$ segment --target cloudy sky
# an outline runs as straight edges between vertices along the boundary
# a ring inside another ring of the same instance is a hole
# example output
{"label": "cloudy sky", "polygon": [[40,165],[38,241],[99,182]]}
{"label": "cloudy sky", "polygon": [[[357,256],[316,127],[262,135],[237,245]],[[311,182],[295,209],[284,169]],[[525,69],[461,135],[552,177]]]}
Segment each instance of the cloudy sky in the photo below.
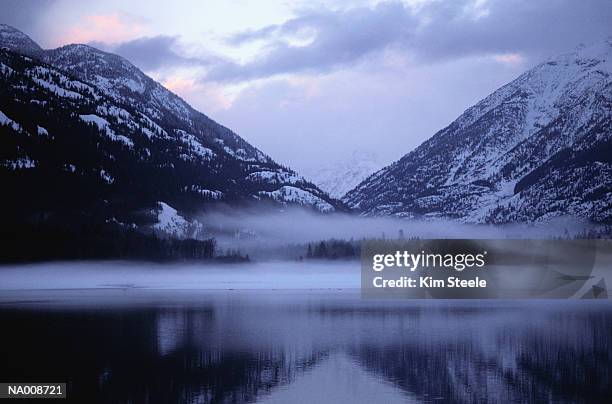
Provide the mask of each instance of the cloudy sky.
{"label": "cloudy sky", "polygon": [[608,0],[425,0],[401,1],[347,0],[343,1],[291,0],[205,0],[141,1],[91,0],[83,3],[70,0],[1,0],[0,20],[25,32],[46,49],[70,43],[87,43],[121,54],[198,109],[232,129],[277,160],[307,173],[317,166],[348,157],[354,150],[375,152],[384,164],[399,158],[457,117],[463,110],[537,63],[583,43],[597,42],[612,35],[612,2]]}

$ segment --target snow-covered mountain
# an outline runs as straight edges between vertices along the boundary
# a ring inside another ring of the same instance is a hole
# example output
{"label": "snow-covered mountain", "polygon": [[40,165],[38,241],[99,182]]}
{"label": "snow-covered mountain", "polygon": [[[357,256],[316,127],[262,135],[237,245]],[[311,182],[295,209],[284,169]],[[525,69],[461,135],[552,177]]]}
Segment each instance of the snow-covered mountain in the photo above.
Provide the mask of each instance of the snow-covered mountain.
{"label": "snow-covered mountain", "polygon": [[558,216],[577,216],[610,223],[612,215],[612,39],[589,47],[581,46],[573,51],[542,63],[496,91],[466,111],[452,123],[404,157],[365,180],[343,198],[349,206],[367,215],[391,215],[403,217],[446,217],[471,222],[492,222],[539,221]]}
{"label": "snow-covered mountain", "polygon": [[333,197],[339,199],[346,193],[360,183],[370,175],[379,170],[383,165],[374,153],[361,151],[354,151],[348,159],[335,161],[328,165],[320,167],[309,172],[305,172],[306,177],[310,179],[323,190]]}
{"label": "snow-covered mountain", "polygon": [[322,211],[332,211],[343,205],[293,171],[280,165],[230,130],[195,110],[180,98],[147,76],[125,59],[85,45],[70,45],[52,50],[43,50],[24,34],[9,26],[0,25],[0,173],[5,197],[4,204],[17,213],[16,217],[27,218],[37,215],[52,217],[60,212],[77,212],[132,224],[142,212],[156,212],[162,205],[168,213],[176,210],[185,218],[217,202],[236,204],[267,202],[271,205],[298,204]]}
{"label": "snow-covered mountain", "polygon": [[20,31],[8,25],[0,24],[0,47],[11,50],[18,51],[25,55],[35,57],[41,56],[44,52],[42,48],[28,36]]}

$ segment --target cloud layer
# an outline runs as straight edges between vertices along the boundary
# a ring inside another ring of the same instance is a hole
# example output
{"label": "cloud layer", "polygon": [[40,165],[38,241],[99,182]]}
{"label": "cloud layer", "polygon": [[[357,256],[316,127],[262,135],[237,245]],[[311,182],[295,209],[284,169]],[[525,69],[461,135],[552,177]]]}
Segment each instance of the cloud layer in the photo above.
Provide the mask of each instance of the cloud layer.
{"label": "cloud layer", "polygon": [[113,48],[114,52],[125,57],[144,70],[149,71],[159,69],[163,67],[186,66],[194,65],[205,66],[210,64],[205,60],[181,56],[177,51],[180,48],[178,36],[170,36],[160,35],[152,37],[143,37],[126,42],[121,43]]}
{"label": "cloud layer", "polygon": [[[406,55],[415,63],[428,63],[478,55],[525,55],[536,58],[572,47],[579,43],[600,40],[611,33],[612,3],[605,0],[595,0],[580,2],[569,0],[531,1],[527,0],[493,1],[466,1],[430,2],[416,10],[400,2],[385,2],[373,7],[364,7],[345,10],[323,10],[304,14],[280,24],[237,33],[229,38],[228,43],[237,46],[256,41],[264,41],[264,54],[244,64],[227,63],[214,67],[207,76],[209,80],[247,80],[282,74],[308,72],[321,73],[355,64],[391,49]],[[292,41],[309,36],[307,43],[295,45]]]}

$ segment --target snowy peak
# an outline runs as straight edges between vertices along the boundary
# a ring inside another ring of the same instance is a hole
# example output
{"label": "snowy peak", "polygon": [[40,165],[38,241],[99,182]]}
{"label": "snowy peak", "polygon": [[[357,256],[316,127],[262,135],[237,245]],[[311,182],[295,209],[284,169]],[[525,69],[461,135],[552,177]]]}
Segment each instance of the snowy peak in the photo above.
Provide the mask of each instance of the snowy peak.
{"label": "snowy peak", "polygon": [[28,36],[20,31],[11,26],[4,24],[0,24],[0,43],[3,48],[8,48],[9,50],[30,56],[38,56],[44,50]]}
{"label": "snowy peak", "polygon": [[611,72],[612,64],[612,37],[610,37],[605,40],[595,44],[586,45],[582,44],[576,47],[573,51],[548,60],[546,63],[557,62],[562,62],[568,65],[570,64],[595,66],[600,69]]}
{"label": "snowy peak", "polygon": [[336,161],[330,164],[311,171],[308,175],[321,189],[329,193],[329,195],[335,198],[342,198],[344,194],[353,188],[369,176],[384,166],[373,152],[357,151],[353,151],[348,159]]}
{"label": "snowy peak", "polygon": [[[538,65],[520,76],[515,80],[497,90],[461,115],[454,124],[464,127],[474,124],[479,120],[496,109],[514,110],[513,114],[503,113],[505,119],[512,115],[522,115],[520,120],[513,123],[522,126],[513,128],[513,137],[519,139],[527,137],[556,118],[563,108],[570,106],[572,102],[591,90],[607,83],[612,72],[612,40],[607,40],[591,46],[580,46],[571,52],[558,56]],[[508,147],[515,146],[509,142]]]}
{"label": "snowy peak", "polygon": [[72,44],[55,49],[47,51],[44,58],[47,63],[58,66],[83,79],[92,82],[100,87],[111,95],[119,96],[134,93],[140,94],[144,93],[148,86],[153,86],[154,82],[127,60],[117,55],[105,52],[91,46],[80,44]]}

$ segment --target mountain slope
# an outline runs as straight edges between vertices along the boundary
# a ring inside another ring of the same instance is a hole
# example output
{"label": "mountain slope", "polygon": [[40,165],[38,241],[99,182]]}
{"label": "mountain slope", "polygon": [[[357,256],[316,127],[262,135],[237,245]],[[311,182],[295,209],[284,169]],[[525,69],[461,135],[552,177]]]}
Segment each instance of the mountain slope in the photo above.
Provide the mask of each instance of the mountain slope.
{"label": "mountain slope", "polygon": [[188,217],[215,203],[241,204],[267,202],[272,205],[298,204],[322,211],[331,211],[343,205],[291,170],[280,165],[231,131],[190,107],[186,102],[151,79],[123,58],[83,45],[71,45],[45,52],[22,33],[7,26],[0,26],[0,175],[6,197],[2,204],[18,213],[15,220],[75,213],[135,224],[144,211],[158,210],[166,204]]}
{"label": "mountain slope", "polygon": [[0,46],[9,50],[16,50],[25,55],[33,57],[40,57],[44,52],[42,48],[28,36],[12,27],[4,24],[0,24]]}
{"label": "mountain slope", "polygon": [[347,194],[343,201],[367,215],[391,215],[403,217],[447,217],[469,222],[488,222],[497,223],[544,220],[551,217],[569,215],[607,222],[612,219],[612,180],[609,153],[612,134],[612,40],[594,46],[581,48],[538,65],[467,110],[455,121],[398,161],[376,173]]}

